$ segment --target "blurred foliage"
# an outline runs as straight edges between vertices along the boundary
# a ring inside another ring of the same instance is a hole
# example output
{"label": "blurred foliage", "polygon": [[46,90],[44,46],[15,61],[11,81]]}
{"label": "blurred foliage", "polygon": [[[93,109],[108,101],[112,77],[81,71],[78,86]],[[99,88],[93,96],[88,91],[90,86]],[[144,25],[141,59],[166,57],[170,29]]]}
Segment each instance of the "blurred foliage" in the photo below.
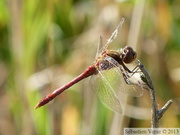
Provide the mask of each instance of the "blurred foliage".
{"label": "blurred foliage", "polygon": [[[179,59],[180,55],[180,17],[179,13],[180,7],[180,0],[159,0],[155,1],[147,0],[115,0],[117,1],[105,0],[94,1],[86,0],[23,0],[0,0],[0,73],[0,135],[54,135],[58,134],[67,135],[114,135],[122,134],[124,127],[150,127],[150,116],[137,118],[134,118],[128,115],[117,115],[103,106],[91,89],[88,79],[79,83],[60,95],[53,101],[44,107],[34,111],[34,107],[41,98],[50,92],[66,83],[79,74],[87,67],[92,64],[95,57],[99,36],[102,35],[105,42],[115,28],[123,16],[125,21],[121,31],[116,40],[110,47],[112,49],[117,49],[127,44],[134,47],[138,51],[138,56],[149,72],[153,80],[156,90],[157,98],[160,108],[170,99],[174,99],[174,103],[160,121],[160,127],[180,127],[179,117],[180,109],[179,105],[180,101],[180,63]],[[131,104],[141,108],[151,108],[148,92],[146,90],[143,96],[136,99],[131,99]]]}

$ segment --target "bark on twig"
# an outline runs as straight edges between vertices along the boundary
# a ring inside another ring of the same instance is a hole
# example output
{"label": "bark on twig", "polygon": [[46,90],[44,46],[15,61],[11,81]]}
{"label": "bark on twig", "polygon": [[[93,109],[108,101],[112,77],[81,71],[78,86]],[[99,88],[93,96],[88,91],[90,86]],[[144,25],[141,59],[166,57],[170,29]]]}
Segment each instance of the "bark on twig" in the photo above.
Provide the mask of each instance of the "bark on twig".
{"label": "bark on twig", "polygon": [[170,100],[158,111],[158,119],[160,119],[163,115],[173,102],[174,101]]}
{"label": "bark on twig", "polygon": [[159,126],[159,121],[161,117],[162,117],[165,112],[170,106],[173,102],[174,101],[170,100],[159,110],[158,111],[157,105],[155,92],[154,88],[153,83],[148,73],[140,61],[138,59],[138,65],[141,71],[145,76],[147,82],[146,82],[149,87],[150,97],[152,104],[152,116],[151,127],[154,128],[158,128]]}

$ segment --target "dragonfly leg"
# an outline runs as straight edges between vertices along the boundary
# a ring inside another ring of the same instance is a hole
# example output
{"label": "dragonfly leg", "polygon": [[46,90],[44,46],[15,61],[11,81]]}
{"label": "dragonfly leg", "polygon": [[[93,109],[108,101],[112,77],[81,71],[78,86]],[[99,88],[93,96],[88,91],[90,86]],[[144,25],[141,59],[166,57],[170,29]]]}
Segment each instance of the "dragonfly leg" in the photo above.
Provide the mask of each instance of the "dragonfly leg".
{"label": "dragonfly leg", "polygon": [[136,73],[142,73],[142,70],[141,72],[140,68],[138,64],[131,72],[133,73],[129,76],[131,77]]}
{"label": "dragonfly leg", "polygon": [[[132,73],[132,75],[130,76],[132,76],[136,73],[142,72],[141,71],[139,65],[140,64],[136,65],[136,67],[132,70],[130,70],[122,61],[121,64],[123,66],[124,70],[125,70],[130,73]],[[139,70],[139,71],[138,72],[138,70]]]}
{"label": "dragonfly leg", "polygon": [[140,73],[138,72],[142,73],[142,71],[137,71],[140,70],[140,68],[138,64],[132,71],[132,74],[130,75],[127,70],[124,69],[122,65],[120,68],[120,69],[122,73],[124,79],[126,83],[126,84],[131,85],[136,85],[140,84],[142,83],[138,81],[138,84],[137,83],[133,83],[131,80],[131,79],[135,73]]}
{"label": "dragonfly leg", "polygon": [[130,73],[132,73],[132,72],[123,62],[119,63],[123,66],[124,70],[125,70]]}
{"label": "dragonfly leg", "polygon": [[123,69],[123,67],[120,67],[120,69],[122,73],[123,77],[125,81],[128,85],[133,85],[135,84],[131,82],[128,78],[132,77],[130,76],[129,75],[126,70]]}

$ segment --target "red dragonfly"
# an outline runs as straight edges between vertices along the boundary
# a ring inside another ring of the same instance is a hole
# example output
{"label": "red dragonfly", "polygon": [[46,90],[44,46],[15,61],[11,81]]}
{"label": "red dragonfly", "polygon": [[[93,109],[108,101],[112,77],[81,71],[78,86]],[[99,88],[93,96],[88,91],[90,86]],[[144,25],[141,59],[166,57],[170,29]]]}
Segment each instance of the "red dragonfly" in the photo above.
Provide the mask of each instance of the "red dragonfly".
{"label": "red dragonfly", "polygon": [[[97,93],[100,99],[111,109],[116,112],[121,113],[122,111],[121,105],[116,91],[120,90],[120,91],[128,94],[134,96],[141,96],[142,94],[142,89],[145,88],[146,83],[145,82],[142,77],[143,77],[142,72],[138,71],[138,67],[137,66],[132,70],[131,70],[125,65],[135,62],[136,60],[137,55],[135,51],[129,46],[127,46],[122,49],[118,51],[112,50],[107,50],[107,48],[111,42],[115,39],[118,34],[119,30],[122,26],[124,19],[122,19],[118,26],[112,34],[105,45],[101,49],[96,57],[94,64],[90,66],[81,74],[68,83],[57,89],[42,99],[35,107],[35,109],[36,109],[46,104],[55,98],[55,97],[63,92],[73,85],[86,78],[93,75],[93,79],[97,90]],[[100,36],[100,39],[99,46],[102,45],[102,39]]]}

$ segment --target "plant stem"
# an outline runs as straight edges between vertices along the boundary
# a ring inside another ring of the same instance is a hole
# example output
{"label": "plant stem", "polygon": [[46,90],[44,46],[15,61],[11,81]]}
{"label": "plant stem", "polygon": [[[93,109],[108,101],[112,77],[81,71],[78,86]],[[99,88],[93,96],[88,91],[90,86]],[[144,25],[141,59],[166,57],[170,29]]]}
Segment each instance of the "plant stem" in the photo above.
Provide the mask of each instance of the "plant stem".
{"label": "plant stem", "polygon": [[140,61],[138,59],[138,65],[142,73],[144,74],[147,81],[147,85],[149,86],[150,97],[152,104],[152,114],[151,127],[154,128],[158,128],[159,126],[159,120],[163,115],[165,112],[170,106],[173,102],[174,101],[170,100],[159,110],[158,111],[157,105],[155,92],[154,88],[153,83],[148,73]]}

